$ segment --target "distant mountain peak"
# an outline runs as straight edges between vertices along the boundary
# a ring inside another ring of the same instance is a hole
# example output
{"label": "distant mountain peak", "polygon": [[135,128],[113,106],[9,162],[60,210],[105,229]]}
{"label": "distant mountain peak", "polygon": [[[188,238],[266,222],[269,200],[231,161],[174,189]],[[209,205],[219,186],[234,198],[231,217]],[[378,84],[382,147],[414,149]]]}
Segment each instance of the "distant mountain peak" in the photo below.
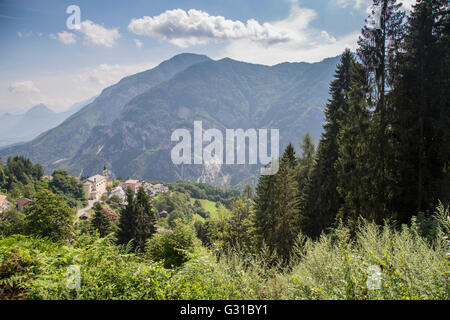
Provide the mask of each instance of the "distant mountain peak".
{"label": "distant mountain peak", "polygon": [[169,59],[162,62],[159,66],[172,65],[186,65],[186,66],[206,61],[210,61],[212,59],[205,55],[204,55],[189,53],[183,53],[176,55]]}
{"label": "distant mountain peak", "polygon": [[35,116],[39,116],[53,114],[54,112],[46,106],[43,104],[39,104],[35,106],[34,106],[27,111],[26,111],[24,115],[28,116],[30,115]]}
{"label": "distant mountain peak", "polygon": [[166,61],[174,61],[188,59],[197,59],[208,60],[212,60],[207,56],[202,54],[188,53],[182,53],[174,56],[168,60]]}

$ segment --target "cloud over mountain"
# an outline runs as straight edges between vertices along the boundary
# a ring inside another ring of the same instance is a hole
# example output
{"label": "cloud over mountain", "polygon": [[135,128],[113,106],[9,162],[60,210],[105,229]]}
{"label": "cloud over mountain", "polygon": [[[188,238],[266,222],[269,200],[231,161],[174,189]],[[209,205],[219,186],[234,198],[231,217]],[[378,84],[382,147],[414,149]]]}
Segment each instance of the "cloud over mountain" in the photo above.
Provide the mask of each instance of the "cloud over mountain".
{"label": "cloud over mountain", "polygon": [[8,86],[8,91],[12,93],[40,93],[40,90],[36,87],[32,81],[19,81],[17,82],[11,83],[9,87]]}
{"label": "cloud over mountain", "polygon": [[130,31],[138,35],[144,35],[161,39],[180,47],[186,47],[191,45],[204,44],[213,40],[239,40],[244,39],[266,45],[283,42],[287,42],[292,40],[292,35],[289,30],[282,28],[276,27],[269,23],[260,23],[254,19],[250,19],[245,23],[237,20],[235,21],[227,19],[222,16],[213,16],[206,12],[200,10],[192,9],[187,11],[180,9],[166,11],[157,16],[151,17],[147,16],[132,19],[128,27]]}

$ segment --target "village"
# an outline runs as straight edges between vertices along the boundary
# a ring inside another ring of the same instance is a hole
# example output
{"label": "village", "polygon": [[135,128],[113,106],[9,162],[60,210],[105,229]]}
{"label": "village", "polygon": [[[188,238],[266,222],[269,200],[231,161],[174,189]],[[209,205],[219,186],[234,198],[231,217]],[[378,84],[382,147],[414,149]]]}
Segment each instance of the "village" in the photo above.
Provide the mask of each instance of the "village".
{"label": "village", "polygon": [[[126,206],[126,190],[130,189],[136,194],[141,186],[149,197],[153,198],[158,194],[169,192],[169,187],[159,183],[157,184],[153,184],[143,180],[131,179],[124,181],[119,181],[117,180],[113,181],[108,179],[108,171],[105,166],[101,175],[97,174],[82,181],[83,189],[88,199],[88,206],[77,211],[77,217],[82,220],[92,218],[88,211],[91,209],[96,202],[104,202],[114,197],[120,200],[120,206]],[[108,208],[104,208],[105,215],[112,217],[113,219],[118,216]],[[165,215],[165,211],[159,214],[161,215]]]}
{"label": "village", "polygon": [[[128,188],[132,190],[136,194],[141,186],[150,198],[155,198],[158,194],[169,192],[169,187],[160,183],[154,184],[143,180],[133,179],[128,179],[124,181],[116,180],[110,180],[108,176],[108,170],[104,167],[102,174],[97,174],[80,181],[84,192],[88,201],[88,205],[77,210],[77,219],[84,220],[92,218],[90,211],[96,202],[105,203],[112,199],[116,200],[122,208],[127,204],[126,199],[126,192]],[[6,195],[0,195],[0,214],[14,206],[19,212],[24,212],[25,208],[28,204],[33,203],[31,199],[24,197],[18,199],[12,203],[8,202]],[[104,213],[112,220],[117,220],[117,213],[106,207],[104,207]],[[159,213],[160,216],[164,216],[168,213],[164,211]],[[51,180],[51,175],[42,177]]]}

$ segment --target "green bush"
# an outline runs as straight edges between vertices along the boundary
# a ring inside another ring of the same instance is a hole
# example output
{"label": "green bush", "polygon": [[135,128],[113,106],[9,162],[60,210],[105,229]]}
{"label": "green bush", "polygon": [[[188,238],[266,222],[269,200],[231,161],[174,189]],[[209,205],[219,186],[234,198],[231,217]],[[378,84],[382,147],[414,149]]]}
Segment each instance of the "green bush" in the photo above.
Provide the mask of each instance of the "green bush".
{"label": "green bush", "polygon": [[181,266],[184,263],[189,260],[188,252],[192,252],[196,244],[196,239],[192,229],[182,224],[178,220],[175,224],[174,228],[170,230],[165,229],[158,233],[153,235],[153,236],[148,242],[147,250],[149,257],[155,261],[162,261],[166,268],[172,268]]}
{"label": "green bush", "polygon": [[[159,265],[123,251],[108,238],[98,239],[85,239],[80,246],[78,242],[71,246],[67,246],[44,239],[21,236],[13,236],[0,241],[0,299],[15,298],[42,299],[165,299],[164,287],[170,274]],[[70,266],[78,266],[80,271],[80,285],[79,289],[68,286]]]}

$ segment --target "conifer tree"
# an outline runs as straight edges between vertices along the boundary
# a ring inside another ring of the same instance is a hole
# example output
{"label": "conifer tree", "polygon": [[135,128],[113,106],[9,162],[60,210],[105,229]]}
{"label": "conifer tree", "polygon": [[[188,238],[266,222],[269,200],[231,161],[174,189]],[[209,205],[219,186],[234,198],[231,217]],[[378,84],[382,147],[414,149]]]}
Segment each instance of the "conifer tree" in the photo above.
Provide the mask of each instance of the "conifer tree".
{"label": "conifer tree", "polygon": [[156,216],[152,205],[150,201],[150,197],[145,192],[141,186],[138,190],[136,197],[130,188],[127,189],[127,204],[122,213],[121,212],[118,236],[118,242],[122,244],[126,244],[133,239],[133,248],[139,252],[143,252],[145,248],[146,242],[156,231],[155,225],[156,223]]}
{"label": "conifer tree", "polygon": [[139,187],[137,195],[135,201],[136,219],[135,230],[135,243],[136,247],[139,252],[143,252],[145,249],[146,242],[156,231],[156,217],[155,212],[152,205],[150,201],[150,197],[147,195],[142,187]]}
{"label": "conifer tree", "polygon": [[312,137],[308,131],[302,138],[300,145],[302,152],[302,156],[297,159],[296,173],[296,177],[298,185],[298,192],[300,211],[303,217],[302,222],[302,229],[305,229],[305,225],[309,222],[305,219],[307,216],[306,209],[308,196],[312,182],[312,176],[316,163],[315,145]]}
{"label": "conifer tree", "polygon": [[94,205],[94,213],[95,211],[94,217],[92,220],[92,224],[95,229],[99,231],[100,237],[104,237],[111,233],[115,231],[114,224],[104,213],[102,205],[98,202],[97,201]]}
{"label": "conifer tree", "polygon": [[300,216],[298,186],[296,170],[296,165],[297,161],[292,144],[289,144],[280,160],[278,173],[274,175],[261,176],[256,190],[255,207],[255,227],[260,246],[265,243],[272,252],[278,253],[284,260],[288,260],[291,248],[300,230],[301,217]]}
{"label": "conifer tree", "polygon": [[450,54],[449,5],[448,0],[418,1],[408,21],[408,27],[402,51],[397,60],[399,67],[399,72],[392,97],[395,106],[393,131],[396,138],[396,170],[399,174],[398,179],[398,193],[395,204],[395,211],[399,212],[398,220],[403,223],[408,222],[412,214],[433,209],[437,204],[437,199],[448,203],[450,191],[450,178],[449,174],[450,154],[450,109],[448,105],[449,97],[449,60]]}
{"label": "conifer tree", "polygon": [[299,189],[296,170],[296,160],[295,151],[291,143],[289,144],[280,160],[279,172],[275,176],[275,191],[276,196],[275,201],[274,222],[276,226],[274,231],[273,242],[268,245],[283,258],[288,260],[293,245],[298,235],[302,221],[300,214],[300,204]]}
{"label": "conifer tree", "polygon": [[367,160],[371,164],[367,173],[370,177],[371,184],[365,192],[366,198],[370,203],[370,212],[364,213],[374,217],[375,221],[380,222],[387,217],[390,211],[389,203],[395,197],[391,187],[395,184],[395,173],[390,159],[394,156],[392,128],[392,105],[388,98],[388,94],[392,87],[398,73],[396,61],[404,31],[404,20],[405,12],[401,9],[402,5],[395,0],[373,0],[373,11],[375,22],[374,26],[365,26],[362,31],[362,35],[358,41],[359,47],[357,52],[362,64],[366,70],[368,77],[370,90],[368,92],[367,102],[371,111],[370,132],[368,137],[370,156]]}
{"label": "conifer tree", "polygon": [[337,189],[337,174],[336,163],[339,155],[338,136],[343,118],[348,116],[348,96],[351,85],[351,69],[355,63],[355,59],[351,51],[347,49],[343,54],[339,64],[336,69],[334,79],[330,85],[330,100],[326,107],[325,113],[326,121],[323,127],[324,131],[320,141],[316,157],[316,165],[312,173],[311,182],[308,187],[305,214],[307,217],[306,225],[303,226],[304,232],[310,236],[317,237],[323,231],[332,224],[337,214],[339,209],[343,205],[343,200]]}
{"label": "conifer tree", "polygon": [[131,188],[127,188],[126,193],[126,207],[122,210],[119,221],[119,225],[118,236],[117,236],[119,244],[127,244],[135,238],[135,232],[136,214],[134,197],[134,193]]}
{"label": "conifer tree", "polygon": [[342,118],[337,138],[338,150],[338,158],[335,165],[337,177],[337,189],[343,202],[339,210],[338,217],[346,221],[353,221],[360,215],[365,216],[367,218],[373,218],[369,200],[367,190],[369,190],[371,185],[370,177],[367,172],[372,164],[369,160],[370,153],[368,139],[369,141],[369,134],[370,112],[367,103],[367,96],[370,89],[368,81],[367,69],[359,63],[355,63],[351,69],[351,78],[348,101],[348,114]]}
{"label": "conifer tree", "polygon": [[262,246],[264,242],[267,245],[273,241],[272,238],[274,234],[275,230],[274,214],[275,210],[275,201],[276,195],[274,191],[276,182],[274,175],[261,175],[256,188],[256,195],[254,201],[255,202],[254,207],[255,212],[254,219],[254,223],[258,245]]}

